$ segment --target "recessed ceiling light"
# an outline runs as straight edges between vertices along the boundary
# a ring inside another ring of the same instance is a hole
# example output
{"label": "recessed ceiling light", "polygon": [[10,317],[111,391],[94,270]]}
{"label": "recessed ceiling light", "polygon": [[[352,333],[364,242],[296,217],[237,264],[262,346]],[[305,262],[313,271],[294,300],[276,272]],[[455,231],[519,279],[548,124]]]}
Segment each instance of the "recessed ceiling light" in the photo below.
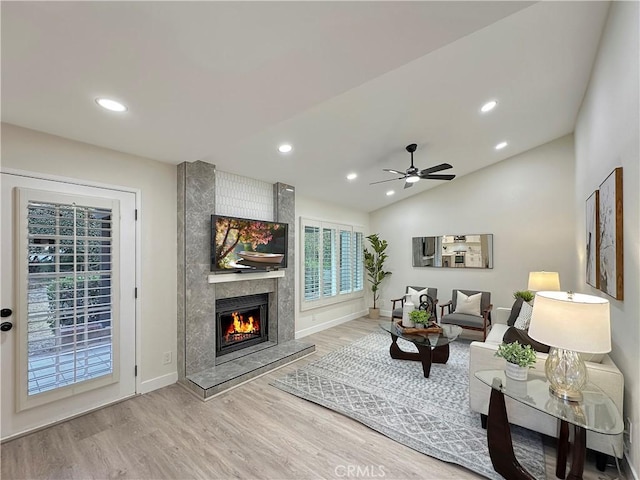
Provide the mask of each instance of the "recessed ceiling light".
{"label": "recessed ceiling light", "polygon": [[349,180],[353,180],[357,178],[357,174],[355,173],[350,173],[345,177]]}
{"label": "recessed ceiling light", "polygon": [[292,151],[292,146],[289,144],[283,144],[278,147],[278,151],[281,153],[288,153]]}
{"label": "recessed ceiling light", "polygon": [[496,150],[500,150],[506,147],[509,144],[505,141],[499,143],[494,147]]}
{"label": "recessed ceiling light", "polygon": [[116,112],[123,112],[127,111],[127,107],[123,104],[114,100],[106,98],[97,98],[96,103],[102,107],[108,110]]}
{"label": "recessed ceiling light", "polygon": [[395,191],[394,190],[390,190],[385,193],[387,194],[385,195],[390,196],[395,194]]}
{"label": "recessed ceiling light", "polygon": [[483,105],[480,110],[481,110],[482,113],[486,113],[494,109],[497,105],[497,101],[493,100],[491,100]]}

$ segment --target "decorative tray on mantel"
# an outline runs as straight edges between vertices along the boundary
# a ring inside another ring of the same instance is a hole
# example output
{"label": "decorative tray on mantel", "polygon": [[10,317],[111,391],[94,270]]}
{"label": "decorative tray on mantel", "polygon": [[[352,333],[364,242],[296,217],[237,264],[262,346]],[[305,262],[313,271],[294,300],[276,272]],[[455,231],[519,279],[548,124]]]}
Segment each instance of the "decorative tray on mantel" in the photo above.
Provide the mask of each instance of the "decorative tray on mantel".
{"label": "decorative tray on mantel", "polygon": [[422,335],[426,335],[435,333],[440,334],[444,331],[442,328],[434,322],[427,325],[426,328],[421,328],[403,327],[400,319],[395,322],[397,331],[403,334]]}

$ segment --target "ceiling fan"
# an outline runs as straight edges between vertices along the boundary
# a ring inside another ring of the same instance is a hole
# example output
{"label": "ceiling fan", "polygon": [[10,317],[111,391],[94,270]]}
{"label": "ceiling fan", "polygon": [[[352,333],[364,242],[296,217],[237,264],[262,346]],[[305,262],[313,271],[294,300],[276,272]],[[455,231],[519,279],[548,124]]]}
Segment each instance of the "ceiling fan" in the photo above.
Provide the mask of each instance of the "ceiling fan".
{"label": "ceiling fan", "polygon": [[399,175],[402,175],[397,178],[370,183],[371,185],[391,181],[405,179],[404,189],[409,188],[421,179],[440,180],[445,180],[449,181],[455,178],[455,175],[451,174],[434,174],[437,172],[448,169],[453,168],[449,163],[444,163],[421,170],[415,167],[413,161],[413,154],[417,148],[417,144],[411,144],[406,147],[406,149],[411,155],[411,166],[404,172],[392,169],[383,169],[384,171]]}

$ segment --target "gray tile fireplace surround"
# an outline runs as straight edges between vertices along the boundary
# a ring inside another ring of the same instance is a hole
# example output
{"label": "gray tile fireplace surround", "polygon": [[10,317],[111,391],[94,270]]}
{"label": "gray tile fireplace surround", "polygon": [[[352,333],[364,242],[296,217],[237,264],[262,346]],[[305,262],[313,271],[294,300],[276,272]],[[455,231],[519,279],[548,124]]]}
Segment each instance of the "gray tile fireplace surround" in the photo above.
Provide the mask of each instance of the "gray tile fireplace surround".
{"label": "gray tile fireplace surround", "polygon": [[184,384],[199,397],[206,399],[265,373],[315,352],[315,345],[297,340],[293,340],[280,344],[276,344],[272,342],[266,342],[256,346],[259,350],[198,373],[187,377],[188,384]]}
{"label": "gray tile fireplace surround", "polygon": [[[178,382],[204,400],[276,368],[313,353],[316,346],[295,339],[295,309],[294,305],[295,279],[295,188],[279,183],[273,185],[273,220],[289,223],[287,266],[283,274],[273,278],[266,275],[245,275],[236,280],[228,274],[211,275],[209,263],[211,227],[211,214],[215,212],[216,194],[216,171],[214,165],[199,161],[178,165],[178,209],[177,213],[178,233],[178,321],[177,338]],[[216,357],[216,300],[263,293],[269,293],[268,341]]]}
{"label": "gray tile fireplace surround", "polygon": [[[191,325],[195,335],[201,342],[197,351],[187,346],[188,356],[193,357],[193,361],[188,362],[186,375],[181,384],[204,400],[267,372],[315,352],[315,345],[293,339],[290,322],[294,318],[282,314],[281,301],[278,289],[279,285],[286,277],[276,278],[263,278],[263,274],[256,274],[257,279],[241,280],[247,274],[223,275],[209,275],[208,286],[209,295],[222,299],[261,293],[268,293],[269,303],[268,341],[217,357],[215,355],[215,312],[211,312],[206,322],[199,327]],[[207,367],[206,361],[213,363]],[[191,346],[197,346],[195,340]],[[207,357],[208,361],[201,358]]]}

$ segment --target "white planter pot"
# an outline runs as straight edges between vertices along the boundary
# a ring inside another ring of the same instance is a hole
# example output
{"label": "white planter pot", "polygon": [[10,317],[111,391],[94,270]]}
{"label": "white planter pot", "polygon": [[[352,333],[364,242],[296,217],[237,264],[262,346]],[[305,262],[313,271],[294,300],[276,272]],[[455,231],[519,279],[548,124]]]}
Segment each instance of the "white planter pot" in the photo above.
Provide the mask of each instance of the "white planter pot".
{"label": "white planter pot", "polygon": [[528,375],[529,367],[521,367],[516,364],[506,362],[505,374],[508,377],[515,380],[526,380]]}

